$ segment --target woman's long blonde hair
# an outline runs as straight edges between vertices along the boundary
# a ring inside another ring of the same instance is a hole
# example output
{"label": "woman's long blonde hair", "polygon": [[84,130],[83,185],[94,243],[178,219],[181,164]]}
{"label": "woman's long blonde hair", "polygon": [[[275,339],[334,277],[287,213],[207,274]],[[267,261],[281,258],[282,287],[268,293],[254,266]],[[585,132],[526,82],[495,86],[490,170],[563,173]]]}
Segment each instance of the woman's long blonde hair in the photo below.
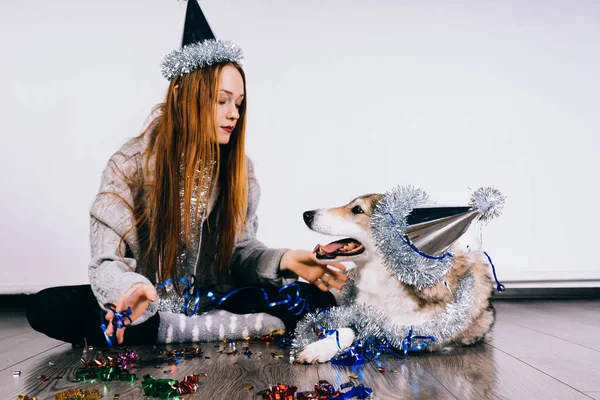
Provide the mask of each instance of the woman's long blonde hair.
{"label": "woman's long blonde hair", "polygon": [[[157,105],[158,115],[140,136],[149,135],[149,144],[144,157],[145,173],[142,178],[148,197],[145,206],[136,211],[136,227],[140,239],[148,250],[144,257],[145,261],[156,264],[159,281],[176,277],[179,257],[184,247],[189,249],[193,237],[202,234],[198,229],[200,207],[196,207],[195,226],[191,226],[192,196],[195,185],[202,187],[203,172],[215,161],[213,177],[218,180],[219,194],[213,211],[216,215],[216,226],[210,228],[211,233],[202,244],[203,252],[208,255],[215,278],[222,279],[226,277],[236,238],[244,229],[247,204],[247,163],[245,155],[245,130],[246,96],[239,110],[239,117],[229,143],[219,146],[216,129],[216,117],[220,78],[225,65],[232,65],[239,71],[246,87],[245,75],[240,66],[234,63],[226,63],[198,69],[171,80],[164,103]],[[184,214],[182,222],[181,210],[180,181],[183,185]],[[207,198],[212,196],[214,185],[212,185]],[[180,240],[182,230],[185,235],[185,241]]]}

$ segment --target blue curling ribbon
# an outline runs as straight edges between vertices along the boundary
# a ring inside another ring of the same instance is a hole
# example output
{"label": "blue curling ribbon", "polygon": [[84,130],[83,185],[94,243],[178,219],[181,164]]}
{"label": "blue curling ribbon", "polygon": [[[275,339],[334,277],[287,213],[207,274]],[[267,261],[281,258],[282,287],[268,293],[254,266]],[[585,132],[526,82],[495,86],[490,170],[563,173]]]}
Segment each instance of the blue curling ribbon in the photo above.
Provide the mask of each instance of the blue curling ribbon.
{"label": "blue curling ribbon", "polygon": [[[358,340],[355,345],[346,349],[340,354],[330,360],[332,364],[343,366],[352,366],[359,365],[378,359],[381,354],[388,353],[399,359],[403,359],[407,357],[409,351],[419,351],[423,349],[428,345],[427,341],[432,341],[436,340],[434,336],[425,336],[413,335],[411,328],[407,335],[401,342],[401,348],[402,354],[397,354],[389,344],[388,340],[384,336],[384,344],[379,344],[373,339],[368,339],[364,341]],[[426,341],[413,347],[412,340],[422,340]],[[376,350],[371,350],[373,348]]]}
{"label": "blue curling ribbon", "polygon": [[[262,288],[260,288],[268,307],[273,307],[288,304],[287,311],[293,311],[297,315],[309,310],[308,304],[306,300],[300,297],[300,287],[295,283],[291,283],[281,287],[278,292],[281,295],[285,296],[285,300],[276,301],[272,302],[269,300],[267,292]],[[257,288],[249,287],[245,287],[233,291],[222,297],[217,303],[218,307],[221,305],[233,295],[239,292],[249,290],[254,290]],[[213,302],[217,300],[212,292],[208,292],[207,295]],[[294,288],[297,290],[291,295],[284,292],[289,288]]]}
{"label": "blue curling ribbon", "polygon": [[[428,344],[427,342],[436,340],[434,336],[425,336],[413,335],[411,328],[407,335],[401,342],[401,348],[402,354],[398,354],[393,350],[385,336],[383,339],[384,343],[380,344],[374,339],[370,338],[366,340],[357,340],[355,344],[343,350],[339,340],[339,331],[336,329],[330,330],[326,330],[316,323],[315,327],[317,334],[319,340],[335,335],[338,348],[343,352],[329,360],[333,364],[343,366],[351,366],[360,365],[370,361],[378,359],[381,354],[388,353],[399,359],[403,359],[407,357],[409,351],[418,351],[424,349]],[[318,312],[314,317],[318,317],[321,314],[327,314],[329,310],[325,309]],[[426,341],[418,345],[413,346],[413,340],[421,340]]]}
{"label": "blue curling ribbon", "polygon": [[484,252],[489,262],[492,267],[494,278],[497,285],[497,289],[500,293],[501,292],[505,290],[505,286],[499,282],[497,277],[496,274],[495,267],[490,257],[487,252]]}
{"label": "blue curling ribbon", "polygon": [[[428,259],[435,260],[439,260],[443,259],[447,257],[453,257],[452,253],[448,252],[438,257],[429,255],[420,251],[417,247],[413,245],[405,234],[401,238],[410,248],[418,254]],[[498,291],[501,292],[505,290],[505,286],[498,281],[496,274],[495,267],[490,257],[487,252],[484,252],[489,262],[492,267],[494,278],[496,282]],[[383,215],[389,215],[391,220],[392,225],[398,225],[394,217],[390,212],[387,212]]]}
{"label": "blue curling ribbon", "polygon": [[[112,339],[106,334],[106,323],[104,311],[100,311],[100,321],[102,330],[106,340],[109,347],[113,347],[113,340],[116,340],[116,329],[124,329],[126,326],[125,319],[128,319],[130,324],[133,322],[130,316],[132,313],[131,307],[128,307],[126,311],[120,312],[116,311],[116,309],[109,306],[105,306],[108,310],[113,312],[114,318],[113,316],[112,323],[115,328],[113,332]],[[129,295],[125,302],[126,304],[133,295],[140,287],[138,287]]]}
{"label": "blue curling ribbon", "polygon": [[107,328],[106,324],[106,320],[104,315],[104,311],[100,310],[100,321],[102,330],[106,340],[109,347],[113,347],[113,340],[117,341],[116,340],[116,330],[121,329],[126,327],[125,318],[129,320],[129,323],[132,323],[131,315],[132,311],[130,307],[126,310],[121,313],[117,312],[114,308],[108,306],[107,309],[113,312],[114,316],[112,322],[115,328],[112,335],[112,340],[106,333]]}
{"label": "blue curling ribbon", "polygon": [[[198,309],[200,301],[200,290],[195,290],[194,285],[195,276],[193,274],[191,280],[184,278],[169,279],[161,283],[156,287],[159,289],[166,290],[166,286],[173,284],[176,282],[180,282],[184,283],[186,287],[184,294],[184,315],[189,316],[195,315]],[[191,312],[188,315],[188,310],[190,298],[192,294],[194,297],[194,306]]]}
{"label": "blue curling ribbon", "polygon": [[364,383],[354,387],[350,390],[346,392],[340,393],[338,396],[331,398],[336,400],[341,399],[353,399],[351,398],[365,399],[369,398],[373,391],[372,389],[364,386]]}
{"label": "blue curling ribbon", "polygon": [[[310,309],[306,300],[300,297],[300,287],[295,283],[291,283],[281,287],[278,292],[285,299],[278,301],[270,301],[267,292],[262,288],[260,288],[263,294],[266,303],[268,307],[273,307],[281,305],[288,305],[287,309],[294,312],[297,316]],[[184,314],[188,316],[192,316],[196,314],[199,306],[201,295],[200,289],[193,287],[194,274],[191,281],[185,278],[170,279],[158,285],[158,288],[165,290],[166,286],[175,282],[181,282],[186,285],[184,305]],[[207,291],[205,295],[214,303],[219,306],[225,302],[232,296],[240,292],[250,290],[256,290],[256,287],[246,287],[235,289],[218,300],[212,291]],[[194,306],[191,312],[188,313],[190,295],[194,297]],[[296,292],[286,293],[290,288],[295,289]]]}
{"label": "blue curling ribbon", "polygon": [[410,329],[408,334],[403,340],[401,346],[405,357],[409,351],[419,351],[427,347],[428,343],[424,342],[418,345],[414,346],[412,345],[412,341],[416,339],[419,340],[430,341],[434,341],[436,337],[429,335],[431,336],[427,336],[413,335],[412,333],[412,329]]}

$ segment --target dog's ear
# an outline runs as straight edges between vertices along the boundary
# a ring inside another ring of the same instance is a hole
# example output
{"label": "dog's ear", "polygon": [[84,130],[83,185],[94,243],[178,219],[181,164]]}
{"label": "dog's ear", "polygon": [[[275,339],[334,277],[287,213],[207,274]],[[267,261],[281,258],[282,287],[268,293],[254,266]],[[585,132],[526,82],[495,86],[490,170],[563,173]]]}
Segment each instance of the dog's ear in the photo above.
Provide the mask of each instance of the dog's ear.
{"label": "dog's ear", "polygon": [[370,200],[370,215],[373,215],[375,211],[375,209],[380,200],[382,199],[383,195],[384,194],[372,194]]}

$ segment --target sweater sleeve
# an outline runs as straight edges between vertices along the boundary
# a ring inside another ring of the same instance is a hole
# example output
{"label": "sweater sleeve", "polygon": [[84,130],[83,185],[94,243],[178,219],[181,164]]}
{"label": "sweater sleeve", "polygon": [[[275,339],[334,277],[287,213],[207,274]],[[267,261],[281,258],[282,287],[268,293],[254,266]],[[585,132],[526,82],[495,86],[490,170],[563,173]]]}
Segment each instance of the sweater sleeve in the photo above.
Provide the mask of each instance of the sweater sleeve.
{"label": "sweater sleeve", "polygon": [[253,284],[273,286],[281,286],[296,280],[298,276],[288,271],[281,272],[279,268],[281,259],[288,249],[283,248],[279,249],[269,248],[256,238],[258,227],[258,217],[256,213],[260,197],[260,187],[255,175],[253,162],[248,158],[248,202],[245,231],[242,238],[235,245],[230,265],[231,272],[235,280],[243,284]]}
{"label": "sweater sleeve", "polygon": [[[133,211],[133,196],[126,177],[134,169],[129,160],[119,155],[114,155],[110,160],[102,175],[99,193],[94,199],[90,212],[90,233],[91,259],[88,269],[89,278],[92,290],[101,308],[105,309],[107,303],[116,304],[126,291],[136,284],[151,284],[150,279],[137,272],[138,263],[136,259],[140,254],[139,245],[135,228],[131,229],[135,222]],[[159,302],[150,302],[146,312],[132,323],[136,325],[145,321],[157,312]]]}

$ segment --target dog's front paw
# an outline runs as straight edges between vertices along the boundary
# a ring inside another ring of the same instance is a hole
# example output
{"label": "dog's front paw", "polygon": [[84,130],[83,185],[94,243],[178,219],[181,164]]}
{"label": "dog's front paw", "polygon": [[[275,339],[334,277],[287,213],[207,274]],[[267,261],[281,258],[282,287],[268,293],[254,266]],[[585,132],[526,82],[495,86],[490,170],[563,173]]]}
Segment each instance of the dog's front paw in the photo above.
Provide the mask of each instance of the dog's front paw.
{"label": "dog's front paw", "polygon": [[342,328],[338,330],[339,334],[339,340],[340,346],[338,347],[337,339],[335,333],[325,338],[312,343],[304,347],[295,360],[301,363],[325,363],[335,356],[340,349],[344,349],[350,346],[354,342],[355,336],[353,330],[349,328]]}

